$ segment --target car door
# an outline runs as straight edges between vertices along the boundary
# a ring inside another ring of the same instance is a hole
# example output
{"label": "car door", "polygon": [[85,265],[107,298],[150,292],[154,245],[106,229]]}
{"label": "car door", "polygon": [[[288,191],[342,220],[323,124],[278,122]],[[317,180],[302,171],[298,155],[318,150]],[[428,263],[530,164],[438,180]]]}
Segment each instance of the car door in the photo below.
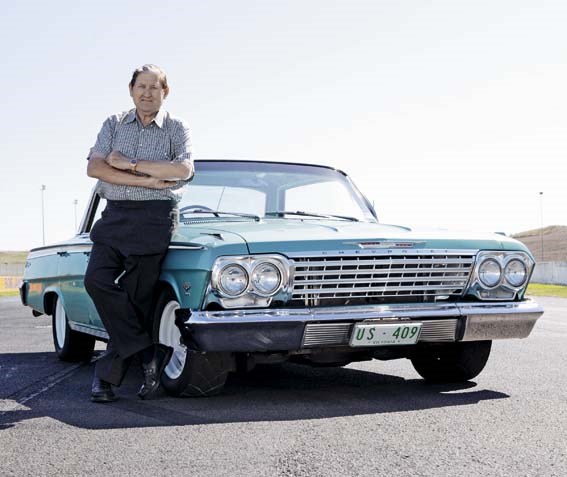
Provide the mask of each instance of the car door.
{"label": "car door", "polygon": [[62,245],[58,250],[58,274],[60,281],[60,289],[64,297],[65,309],[68,318],[70,322],[86,325],[96,326],[98,316],[93,316],[93,308],[92,303],[84,287],[84,276],[90,255],[92,244],[87,233],[77,235],[71,240]]}

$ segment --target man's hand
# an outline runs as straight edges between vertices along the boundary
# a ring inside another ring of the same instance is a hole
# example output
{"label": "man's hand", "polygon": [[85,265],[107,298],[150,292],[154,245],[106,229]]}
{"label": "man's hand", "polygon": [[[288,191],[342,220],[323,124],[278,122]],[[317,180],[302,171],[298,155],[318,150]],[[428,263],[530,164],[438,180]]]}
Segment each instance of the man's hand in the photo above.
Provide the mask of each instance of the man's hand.
{"label": "man's hand", "polygon": [[175,186],[176,185],[176,181],[172,181],[164,180],[153,177],[147,176],[149,177],[145,178],[147,180],[147,184],[144,184],[144,187],[156,189],[164,189]]}
{"label": "man's hand", "polygon": [[106,157],[105,161],[111,166],[117,169],[122,170],[131,170],[130,159],[118,151],[114,150]]}

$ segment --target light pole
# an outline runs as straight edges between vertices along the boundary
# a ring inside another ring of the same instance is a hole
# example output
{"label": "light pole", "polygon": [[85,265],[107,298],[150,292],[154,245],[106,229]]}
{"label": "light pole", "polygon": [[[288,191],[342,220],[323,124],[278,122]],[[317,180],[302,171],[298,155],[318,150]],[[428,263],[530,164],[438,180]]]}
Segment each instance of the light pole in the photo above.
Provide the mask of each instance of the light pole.
{"label": "light pole", "polygon": [[46,186],[42,184],[41,189],[41,200],[42,220],[42,237],[43,245],[45,245],[45,223],[44,202],[44,191],[46,190]]}
{"label": "light pole", "polygon": [[73,202],[74,206],[74,217],[75,229],[75,233],[77,230],[77,210],[78,200],[76,199],[75,198]]}
{"label": "light pole", "polygon": [[544,242],[543,233],[544,235],[543,229],[544,225],[543,214],[543,192],[539,192],[540,200],[540,213],[541,225],[540,229],[541,249],[541,262],[545,261],[544,260]]}

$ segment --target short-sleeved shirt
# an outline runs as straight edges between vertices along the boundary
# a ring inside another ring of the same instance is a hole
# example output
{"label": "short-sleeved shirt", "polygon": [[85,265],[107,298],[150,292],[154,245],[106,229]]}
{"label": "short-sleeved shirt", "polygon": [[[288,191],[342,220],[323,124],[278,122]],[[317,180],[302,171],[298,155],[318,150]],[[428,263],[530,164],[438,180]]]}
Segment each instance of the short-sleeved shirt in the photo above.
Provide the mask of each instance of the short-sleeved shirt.
{"label": "short-sleeved shirt", "polygon": [[[144,126],[138,118],[135,109],[106,118],[98,135],[96,142],[92,148],[89,155],[95,152],[107,157],[114,149],[128,157],[142,160],[161,161],[180,161],[191,160],[191,144],[188,126],[183,120],[173,117],[167,112],[161,109],[149,125]],[[181,199],[183,188],[190,180],[178,180],[175,185],[166,189],[155,189],[137,186],[116,185],[99,180],[97,190],[101,197],[111,200],[172,200],[177,202]]]}

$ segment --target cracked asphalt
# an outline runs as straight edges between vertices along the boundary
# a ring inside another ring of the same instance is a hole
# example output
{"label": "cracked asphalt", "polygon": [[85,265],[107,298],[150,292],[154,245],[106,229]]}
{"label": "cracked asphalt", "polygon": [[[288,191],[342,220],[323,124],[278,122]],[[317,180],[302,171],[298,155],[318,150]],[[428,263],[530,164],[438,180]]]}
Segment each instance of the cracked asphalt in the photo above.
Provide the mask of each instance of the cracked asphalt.
{"label": "cracked asphalt", "polygon": [[117,393],[120,399],[114,403],[102,405],[89,402],[89,392],[94,363],[80,365],[58,362],[53,349],[49,316],[36,318],[15,298],[0,298],[0,476],[55,475],[133,475],[250,476],[436,476],[487,475],[567,476],[567,299],[537,298],[547,310],[528,339],[495,342],[487,367],[474,381],[456,386],[424,384],[407,360],[355,363],[344,368],[312,368],[290,365],[230,378],[223,395],[211,398],[179,399],[163,395],[153,401],[140,401],[135,394],[142,376],[134,367]]}

